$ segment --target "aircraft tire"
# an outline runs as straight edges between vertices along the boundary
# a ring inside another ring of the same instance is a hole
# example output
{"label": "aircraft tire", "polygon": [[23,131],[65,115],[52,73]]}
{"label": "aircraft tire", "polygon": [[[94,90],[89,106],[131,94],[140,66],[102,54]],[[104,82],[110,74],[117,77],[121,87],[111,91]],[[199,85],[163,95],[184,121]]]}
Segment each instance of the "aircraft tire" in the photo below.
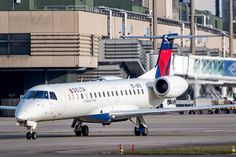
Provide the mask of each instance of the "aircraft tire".
{"label": "aircraft tire", "polygon": [[87,125],[83,125],[85,126],[82,126],[82,132],[83,136],[88,136],[89,132],[89,129]]}
{"label": "aircraft tire", "polygon": [[31,135],[33,140],[36,140],[37,136],[37,133],[36,132],[32,132],[32,134]]}
{"label": "aircraft tire", "polygon": [[27,132],[26,135],[26,139],[30,140],[32,138],[32,134],[29,132]]}
{"label": "aircraft tire", "polygon": [[147,136],[148,134],[148,128],[144,127],[144,133],[143,131],[142,136]]}
{"label": "aircraft tire", "polygon": [[134,128],[134,132],[135,136],[140,136],[141,132],[140,134],[139,128],[135,126]]}
{"label": "aircraft tire", "polygon": [[198,111],[198,114],[203,114],[203,111],[199,110],[201,111]]}
{"label": "aircraft tire", "polygon": [[78,132],[75,132],[76,137],[77,136],[81,136],[82,133],[80,131],[76,131]]}

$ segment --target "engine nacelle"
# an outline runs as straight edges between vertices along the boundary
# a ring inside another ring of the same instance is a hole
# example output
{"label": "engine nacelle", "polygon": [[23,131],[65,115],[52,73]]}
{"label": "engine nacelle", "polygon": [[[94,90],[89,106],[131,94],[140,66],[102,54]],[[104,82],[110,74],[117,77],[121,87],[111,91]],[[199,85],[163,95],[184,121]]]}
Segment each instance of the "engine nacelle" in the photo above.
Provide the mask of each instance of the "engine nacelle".
{"label": "engine nacelle", "polygon": [[187,89],[188,88],[188,84],[187,82],[184,78],[176,76],[165,76],[161,77],[156,80],[155,81],[153,85],[154,92],[158,97],[171,98],[177,97],[184,93]]}

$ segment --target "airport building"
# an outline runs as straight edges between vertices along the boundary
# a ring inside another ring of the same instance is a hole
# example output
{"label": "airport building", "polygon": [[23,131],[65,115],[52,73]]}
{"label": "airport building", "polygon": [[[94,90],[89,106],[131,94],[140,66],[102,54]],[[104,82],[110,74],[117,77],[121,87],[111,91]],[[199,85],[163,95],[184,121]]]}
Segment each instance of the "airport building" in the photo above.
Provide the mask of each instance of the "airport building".
{"label": "airport building", "polygon": [[[102,1],[98,4],[95,0],[74,0],[64,1],[56,1],[60,5],[55,7],[55,1],[34,0],[15,0],[14,4],[4,0],[0,4],[0,88],[0,96],[1,104],[6,105],[15,105],[23,94],[31,87],[39,84],[84,81],[95,80],[104,75],[116,75],[124,78],[133,77],[137,77],[153,66],[152,58],[154,58],[152,40],[147,40],[141,41],[133,39],[121,39],[122,36],[131,35],[136,35],[147,36],[153,34],[152,28],[153,26],[152,17],[148,14],[133,12],[134,7],[127,8],[127,10],[98,6]],[[220,30],[201,25],[196,25],[197,34],[219,35],[211,39],[201,40],[196,40],[196,54],[210,56],[227,56],[229,53],[227,42],[229,36]],[[190,33],[190,23],[172,19],[173,15],[169,11],[172,6],[159,12],[161,16],[157,20],[158,35],[167,34],[171,32],[186,35]],[[189,55],[190,49],[190,41],[184,39],[175,41],[174,53],[181,55]],[[130,1],[125,2],[128,4],[132,2],[141,8],[138,9],[141,13],[150,4],[149,1]],[[168,6],[169,0],[163,5]],[[233,51],[236,55],[236,46]],[[90,5],[95,7],[91,8]]]}

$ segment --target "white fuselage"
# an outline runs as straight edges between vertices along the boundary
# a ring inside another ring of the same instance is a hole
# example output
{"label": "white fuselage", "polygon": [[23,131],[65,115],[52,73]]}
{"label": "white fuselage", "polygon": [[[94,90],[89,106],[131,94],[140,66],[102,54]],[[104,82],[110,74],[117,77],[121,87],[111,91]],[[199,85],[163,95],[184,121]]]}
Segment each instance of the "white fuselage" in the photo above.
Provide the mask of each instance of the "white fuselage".
{"label": "white fuselage", "polygon": [[[19,121],[48,121],[52,120],[61,119],[77,118],[90,115],[96,115],[105,113],[109,113],[110,111],[125,110],[145,109],[152,108],[162,103],[163,98],[158,98],[154,93],[147,85],[152,80],[138,79],[130,79],[126,80],[100,81],[87,82],[58,84],[44,85],[35,86],[28,91],[45,91],[49,93],[54,92],[57,98],[57,100],[49,98],[39,98],[22,99],[17,107],[16,112],[16,119]],[[90,120],[89,122],[94,122]]]}

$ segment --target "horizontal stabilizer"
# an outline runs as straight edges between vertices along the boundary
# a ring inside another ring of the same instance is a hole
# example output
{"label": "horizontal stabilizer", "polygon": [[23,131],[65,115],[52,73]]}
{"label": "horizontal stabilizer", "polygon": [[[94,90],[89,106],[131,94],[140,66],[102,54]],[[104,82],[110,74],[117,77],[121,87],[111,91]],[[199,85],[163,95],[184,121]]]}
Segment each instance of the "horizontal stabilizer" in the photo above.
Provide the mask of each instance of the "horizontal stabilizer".
{"label": "horizontal stabilizer", "polygon": [[16,106],[0,106],[0,109],[3,110],[16,110]]}

